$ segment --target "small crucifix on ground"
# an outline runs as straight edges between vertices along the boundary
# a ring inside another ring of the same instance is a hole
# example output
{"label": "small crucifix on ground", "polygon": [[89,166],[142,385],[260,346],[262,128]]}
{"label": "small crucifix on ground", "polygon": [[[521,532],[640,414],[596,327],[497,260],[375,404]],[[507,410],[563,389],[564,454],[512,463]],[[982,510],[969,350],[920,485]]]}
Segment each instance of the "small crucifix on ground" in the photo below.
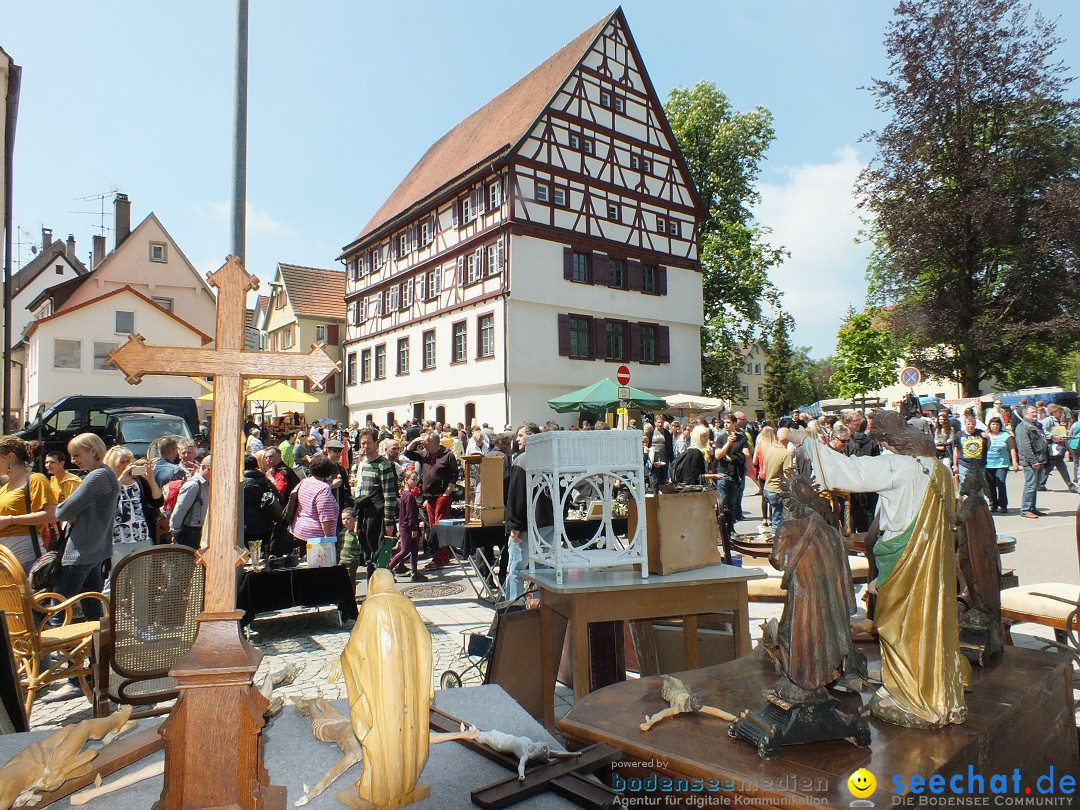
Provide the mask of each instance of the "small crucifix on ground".
{"label": "small crucifix on ground", "polygon": [[213,807],[284,808],[285,788],[271,786],[262,762],[261,731],[266,700],[252,683],[261,655],[239,634],[240,611],[236,610],[236,568],[244,563],[246,554],[237,542],[242,449],[243,385],[245,378],[307,379],[318,387],[340,367],[317,343],[308,354],[243,350],[246,293],[259,287],[258,279],[244,270],[238,257],[230,256],[219,270],[208,275],[209,283],[218,289],[215,349],[148,346],[141,335],[131,335],[125,345],[108,356],[109,361],[125,374],[128,382],[136,385],[144,375],[214,377],[214,397],[210,496],[199,555],[205,570],[205,598],[195,645],[170,673],[177,680],[180,696],[165,726],[166,768],[161,810],[190,810]]}

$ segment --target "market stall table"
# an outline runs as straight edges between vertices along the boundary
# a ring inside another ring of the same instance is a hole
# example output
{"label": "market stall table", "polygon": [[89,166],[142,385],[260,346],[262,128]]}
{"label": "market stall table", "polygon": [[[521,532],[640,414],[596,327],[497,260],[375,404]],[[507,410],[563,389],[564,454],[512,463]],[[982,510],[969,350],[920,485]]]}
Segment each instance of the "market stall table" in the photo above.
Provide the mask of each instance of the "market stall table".
{"label": "market stall table", "polygon": [[257,614],[297,607],[318,607],[332,605],[337,607],[342,624],[355,620],[358,615],[354,585],[350,580],[347,567],[340,565],[317,568],[310,568],[303,564],[293,568],[255,571],[245,570],[240,574],[237,591],[236,607],[244,612],[242,627],[250,624]]}
{"label": "market stall table", "polygon": [[[747,655],[750,650],[747,581],[766,577],[762,571],[723,565],[714,565],[699,569],[643,579],[638,571],[632,569],[572,570],[565,572],[562,584],[558,584],[554,569],[538,569],[523,576],[540,587],[542,661],[551,661],[561,640],[555,638],[556,614],[571,621],[571,655],[573,663],[575,701],[587,694],[589,686],[588,624],[595,622],[683,617],[685,662],[695,668],[698,662],[697,617],[704,614],[730,614],[736,656]],[[555,671],[545,666],[542,671],[545,727],[554,729]]]}

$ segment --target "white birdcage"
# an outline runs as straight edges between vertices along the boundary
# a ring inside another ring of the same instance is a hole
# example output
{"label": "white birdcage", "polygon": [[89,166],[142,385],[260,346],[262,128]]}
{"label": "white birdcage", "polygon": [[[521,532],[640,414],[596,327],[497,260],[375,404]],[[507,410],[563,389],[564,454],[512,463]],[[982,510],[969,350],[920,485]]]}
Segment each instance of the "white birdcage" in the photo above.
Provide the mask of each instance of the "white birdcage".
{"label": "white birdcage", "polygon": [[[619,536],[612,527],[617,490],[625,491],[636,503],[639,516],[644,514],[645,482],[641,430],[606,430],[601,431],[555,431],[527,436],[526,441],[527,508],[530,572],[539,564],[555,569],[557,582],[561,584],[565,569],[610,567],[640,564],[643,578],[648,576],[645,522],[639,520],[632,535]],[[568,533],[568,523],[573,526],[571,514],[577,512],[581,521],[587,519],[579,507],[587,503],[590,512],[599,512],[599,523],[591,538],[573,540]],[[553,526],[550,532],[536,530],[536,505],[545,494],[550,496],[553,508]]]}

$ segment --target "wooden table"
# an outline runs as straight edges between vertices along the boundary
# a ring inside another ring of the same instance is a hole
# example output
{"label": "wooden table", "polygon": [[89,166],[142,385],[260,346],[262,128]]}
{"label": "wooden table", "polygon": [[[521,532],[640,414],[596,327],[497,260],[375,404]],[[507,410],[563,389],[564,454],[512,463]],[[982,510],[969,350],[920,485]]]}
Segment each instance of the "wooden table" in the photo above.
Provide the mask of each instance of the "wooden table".
{"label": "wooden table", "polygon": [[[919,797],[893,795],[892,775],[902,775],[904,792],[909,792],[908,777],[962,774],[966,783],[969,765],[988,782],[991,774],[1009,774],[1009,798],[1016,798],[1011,775],[1017,767],[1021,773],[1021,794],[1053,766],[1055,778],[1080,772],[1072,703],[1072,667],[1068,656],[1009,646],[988,668],[974,667],[972,689],[965,693],[968,715],[966,723],[937,730],[916,730],[888,724],[869,716],[867,704],[872,693],[836,694],[843,711],[868,717],[872,746],[865,750],[842,740],[784,747],[778,759],[762,760],[753,746],[727,736],[728,723],[708,716],[684,715],[664,720],[646,733],[638,728],[644,717],[664,707],[659,677],[642,678],[606,687],[578,701],[557,725],[572,748],[600,741],[623,751],[622,776],[642,777],[649,770],[671,777],[713,780],[720,786],[705,797],[725,803],[740,803],[736,797],[753,797],[754,806],[773,808],[802,807],[812,798],[834,807],[848,807],[853,797],[846,791],[847,776],[863,766],[876,775],[877,789],[872,798],[877,808],[917,805]],[[677,675],[708,704],[735,713],[762,704],[762,690],[773,687],[778,677],[773,665],[756,652],[749,657]],[[651,770],[639,764],[652,762]]]}
{"label": "wooden table", "polygon": [[[761,571],[724,565],[715,566],[663,576],[651,575],[644,579],[634,569],[578,570],[565,571],[561,585],[557,583],[554,569],[541,569],[523,576],[539,586],[541,618],[541,661],[548,662],[557,656],[555,632],[556,614],[571,621],[571,652],[574,675],[575,702],[589,692],[588,624],[592,622],[653,619],[679,617],[683,618],[685,659],[689,667],[696,667],[698,662],[697,616],[704,614],[731,613],[736,656],[746,655],[750,650],[747,581],[766,577]],[[549,729],[554,729],[554,697],[556,672],[546,665],[542,670],[542,687],[544,698],[544,724]]]}

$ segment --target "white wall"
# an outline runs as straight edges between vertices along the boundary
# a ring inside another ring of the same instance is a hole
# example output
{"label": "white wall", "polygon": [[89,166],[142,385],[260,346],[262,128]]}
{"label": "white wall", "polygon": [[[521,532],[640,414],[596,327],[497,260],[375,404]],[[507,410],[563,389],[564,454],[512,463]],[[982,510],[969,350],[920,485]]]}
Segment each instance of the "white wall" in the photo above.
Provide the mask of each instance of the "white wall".
{"label": "white wall", "polygon": [[[146,376],[137,387],[130,386],[118,370],[93,370],[94,341],[123,345],[128,336],[114,333],[116,310],[135,311],[135,328],[146,337],[148,344],[200,347],[201,339],[190,329],[130,293],[122,293],[40,323],[30,337],[27,356],[26,416],[32,415],[40,404],[48,405],[66,396],[81,394],[122,395],[128,392],[142,396],[200,396],[204,389],[186,377]],[[58,339],[81,340],[81,361],[79,370],[54,368],[54,341]]]}

